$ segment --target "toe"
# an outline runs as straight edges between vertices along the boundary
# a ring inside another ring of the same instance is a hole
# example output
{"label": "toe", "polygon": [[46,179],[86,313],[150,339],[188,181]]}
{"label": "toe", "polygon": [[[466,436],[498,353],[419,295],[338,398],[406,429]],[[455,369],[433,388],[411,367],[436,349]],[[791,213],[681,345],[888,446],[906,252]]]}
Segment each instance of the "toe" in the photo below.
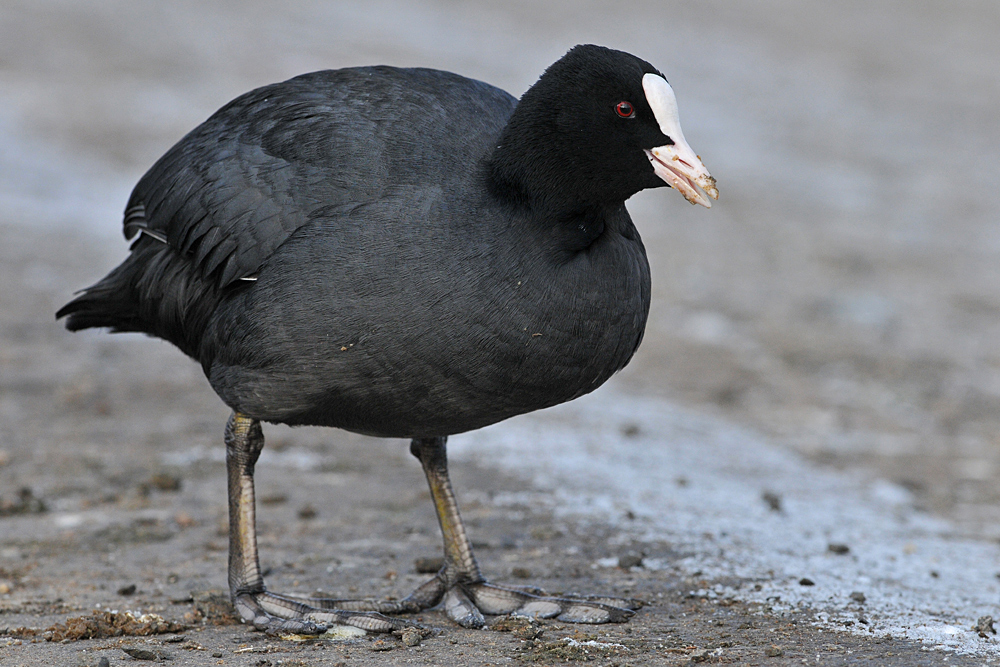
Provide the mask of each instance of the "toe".
{"label": "toe", "polygon": [[463,591],[456,587],[447,591],[444,598],[444,608],[447,615],[450,619],[463,627],[473,629],[485,626],[485,620],[482,613]]}
{"label": "toe", "polygon": [[624,598],[601,596],[584,596],[568,595],[572,599],[594,603],[599,605],[634,611],[639,610],[644,605],[641,600],[630,598]]}
{"label": "toe", "polygon": [[314,622],[308,619],[285,619],[270,617],[264,627],[257,625],[256,620],[254,624],[259,629],[264,630],[267,634],[276,635],[319,635],[325,633],[328,628],[327,624]]}
{"label": "toe", "polygon": [[465,588],[472,602],[483,614],[496,615],[509,614],[520,610],[525,602],[531,596],[520,591],[482,582],[480,583],[466,586]]}
{"label": "toe", "polygon": [[387,633],[413,626],[412,623],[388,617],[376,612],[350,612],[341,610],[329,611],[316,610],[308,614],[308,618],[314,620],[328,624],[349,626],[370,632]]}
{"label": "toe", "polygon": [[481,613],[491,615],[512,614],[536,618],[556,618],[564,622],[600,624],[625,622],[642,605],[638,601],[611,597],[583,597],[574,596],[562,597],[532,594],[523,590],[498,586],[484,582],[464,585],[462,589],[468,593],[468,598]]}
{"label": "toe", "polygon": [[541,598],[529,598],[516,610],[515,614],[536,618],[548,619],[558,616],[563,612],[563,603],[557,600]]}
{"label": "toe", "polygon": [[626,621],[635,614],[632,610],[611,606],[598,604],[588,601],[565,600],[561,614],[556,619],[563,622],[595,624],[614,623],[621,623]]}

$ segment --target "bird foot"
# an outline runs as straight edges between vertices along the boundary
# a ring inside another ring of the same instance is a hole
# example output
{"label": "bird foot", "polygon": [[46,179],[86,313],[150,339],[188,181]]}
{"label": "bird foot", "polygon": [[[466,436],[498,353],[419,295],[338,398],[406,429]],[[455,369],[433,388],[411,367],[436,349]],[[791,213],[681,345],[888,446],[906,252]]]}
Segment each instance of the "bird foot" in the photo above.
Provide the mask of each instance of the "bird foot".
{"label": "bird foot", "polygon": [[388,633],[416,625],[400,619],[390,618],[381,613],[400,613],[417,610],[398,602],[384,602],[372,600],[348,600],[299,597],[272,593],[265,590],[253,593],[245,592],[234,595],[234,607],[244,622],[270,634],[288,634],[319,635],[339,626],[349,632],[351,628],[367,632]]}
{"label": "bird foot", "polygon": [[235,598],[235,607],[240,617],[256,629],[272,634],[319,635],[339,626],[349,633],[353,629],[376,633],[390,633],[419,625],[384,614],[417,613],[440,603],[447,617],[464,628],[479,628],[486,625],[485,616],[514,615],[545,619],[554,618],[562,622],[593,624],[626,622],[643,603],[634,599],[593,596],[554,596],[534,587],[506,587],[484,582],[461,582],[448,587],[441,578],[434,577],[402,601],[390,601],[299,597],[268,592],[240,593]]}
{"label": "bird foot", "polygon": [[473,583],[460,583],[446,590],[443,599],[443,607],[448,617],[463,627],[476,628],[485,625],[484,615],[501,615],[508,614],[547,619],[552,618],[563,622],[597,624],[626,622],[641,606],[641,602],[631,599],[591,596],[552,596],[537,588],[505,587],[481,581]]}

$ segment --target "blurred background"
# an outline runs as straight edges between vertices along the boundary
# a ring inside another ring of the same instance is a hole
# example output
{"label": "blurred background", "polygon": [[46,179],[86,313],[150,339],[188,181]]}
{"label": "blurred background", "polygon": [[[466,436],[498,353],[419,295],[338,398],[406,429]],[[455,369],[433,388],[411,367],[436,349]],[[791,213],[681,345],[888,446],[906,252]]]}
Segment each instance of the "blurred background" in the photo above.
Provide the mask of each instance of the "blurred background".
{"label": "blurred background", "polygon": [[[252,88],[316,69],[375,64],[442,68],[490,82],[518,96],[554,61],[576,43],[592,42],[632,52],[663,70],[676,91],[685,135],[718,180],[722,198],[709,212],[666,190],[642,193],[628,203],[651,256],[655,298],[643,347],[616,385],[623,392],[654,395],[749,427],[821,464],[888,479],[909,490],[919,507],[950,518],[969,536],[1000,538],[1000,124],[1000,5],[989,0],[807,3],[777,0],[742,3],[718,1],[395,2],[51,0],[4,0],[0,9],[0,270],[0,458],[58,441],[73,430],[54,418],[63,411],[124,412],[137,391],[171,406],[212,400],[198,368],[167,347],[135,337],[69,336],[51,317],[73,291],[100,278],[126,255],[120,216],[132,184],[169,146],[228,100]],[[114,441],[156,432],[217,442],[226,410],[220,404],[208,418],[176,410],[170,423],[117,419],[103,427]],[[153,367],[171,391],[120,381]]]}

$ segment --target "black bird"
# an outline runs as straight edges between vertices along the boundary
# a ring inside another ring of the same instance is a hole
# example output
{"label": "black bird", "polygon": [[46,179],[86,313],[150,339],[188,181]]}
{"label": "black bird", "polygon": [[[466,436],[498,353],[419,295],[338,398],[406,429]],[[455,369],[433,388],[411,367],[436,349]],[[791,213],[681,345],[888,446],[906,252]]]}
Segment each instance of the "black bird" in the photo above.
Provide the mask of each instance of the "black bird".
{"label": "black bird", "polygon": [[[200,363],[213,389],[233,411],[225,432],[230,506],[229,583],[233,602],[244,621],[271,631],[321,632],[329,623],[387,632],[404,624],[382,614],[420,611],[442,603],[450,619],[468,628],[484,625],[483,614],[519,613],[587,623],[622,622],[638,607],[633,601],[600,597],[561,598],[485,582],[462,524],[447,473],[446,437],[588,394],[627,364],[642,339],[650,302],[650,274],[644,248],[623,202],[639,190],[671,184],[691,202],[711,206],[703,193],[717,199],[716,183],[682,136],[673,91],[660,71],[633,55],[592,45],[577,46],[549,68],[520,100],[487,84],[439,70],[368,67],[315,72],[248,92],[226,105],[172,147],[138,182],[126,207],[123,234],[134,241],[126,261],[57,312],[71,331],[104,326],[115,332],[141,332],[169,341]],[[437,575],[402,601],[311,599],[271,593],[265,587],[257,559],[253,470],[264,443],[260,422],[336,427],[374,436],[409,438],[428,480],[444,538],[445,565]]]}

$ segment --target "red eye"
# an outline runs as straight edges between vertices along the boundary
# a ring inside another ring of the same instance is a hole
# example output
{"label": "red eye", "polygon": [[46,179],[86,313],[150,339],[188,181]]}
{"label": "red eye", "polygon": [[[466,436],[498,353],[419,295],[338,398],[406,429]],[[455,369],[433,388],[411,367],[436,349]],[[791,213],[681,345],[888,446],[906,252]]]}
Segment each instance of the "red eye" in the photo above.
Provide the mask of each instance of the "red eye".
{"label": "red eye", "polygon": [[620,117],[625,118],[629,118],[634,117],[635,113],[634,108],[632,104],[626,101],[620,101],[616,106],[616,111]]}

